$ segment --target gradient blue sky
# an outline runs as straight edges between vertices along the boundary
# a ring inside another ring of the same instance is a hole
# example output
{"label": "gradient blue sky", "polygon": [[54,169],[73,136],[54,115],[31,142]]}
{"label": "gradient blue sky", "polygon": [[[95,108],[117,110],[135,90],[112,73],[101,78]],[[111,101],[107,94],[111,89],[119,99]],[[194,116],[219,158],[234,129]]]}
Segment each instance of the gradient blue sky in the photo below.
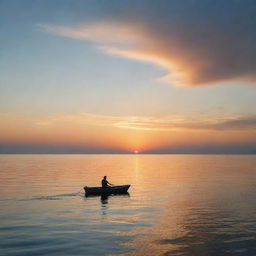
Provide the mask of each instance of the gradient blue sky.
{"label": "gradient blue sky", "polygon": [[[180,153],[189,147],[190,152],[198,152],[200,148],[214,148],[215,152],[224,148],[230,149],[237,145],[237,152],[245,152],[248,145],[253,153],[256,147],[256,100],[256,30],[256,2],[247,0],[239,1],[188,0],[180,1],[88,1],[9,1],[0,1],[0,103],[1,123],[0,152],[23,152],[22,148],[30,152],[49,152],[54,147],[63,152],[84,152],[124,152],[136,150],[155,152],[174,152],[178,148]],[[164,81],[160,79],[167,75],[176,75],[177,70],[186,75],[176,82],[172,76]],[[58,123],[53,127],[49,124],[61,119],[65,119],[65,124]],[[125,142],[118,144],[121,139],[128,136],[133,143]],[[196,138],[190,141],[186,128]],[[59,139],[55,141],[57,130],[63,132]],[[34,124],[42,125],[45,129],[38,131]],[[73,133],[82,135],[73,139]],[[216,130],[220,130],[215,141],[215,136]],[[230,125],[222,129],[224,123]],[[165,123],[164,132],[161,124]]]}

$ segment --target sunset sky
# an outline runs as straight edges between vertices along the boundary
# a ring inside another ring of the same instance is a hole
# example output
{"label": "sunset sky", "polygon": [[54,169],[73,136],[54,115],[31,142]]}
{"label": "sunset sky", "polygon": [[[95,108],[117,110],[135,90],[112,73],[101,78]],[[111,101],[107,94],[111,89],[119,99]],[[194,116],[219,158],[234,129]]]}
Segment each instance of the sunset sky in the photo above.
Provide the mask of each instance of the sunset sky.
{"label": "sunset sky", "polygon": [[136,151],[140,153],[256,153],[256,0],[165,0],[157,1],[107,0],[68,0],[28,0],[24,1],[2,0],[0,4],[0,153],[132,153]]}

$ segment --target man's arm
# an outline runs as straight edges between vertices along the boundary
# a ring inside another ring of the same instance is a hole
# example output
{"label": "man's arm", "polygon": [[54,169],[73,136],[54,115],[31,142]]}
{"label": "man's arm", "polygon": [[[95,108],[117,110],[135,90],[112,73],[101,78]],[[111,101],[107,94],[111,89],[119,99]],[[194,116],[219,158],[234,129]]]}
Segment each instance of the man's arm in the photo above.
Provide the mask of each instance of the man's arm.
{"label": "man's arm", "polygon": [[108,185],[114,186],[114,184],[112,184],[107,181]]}

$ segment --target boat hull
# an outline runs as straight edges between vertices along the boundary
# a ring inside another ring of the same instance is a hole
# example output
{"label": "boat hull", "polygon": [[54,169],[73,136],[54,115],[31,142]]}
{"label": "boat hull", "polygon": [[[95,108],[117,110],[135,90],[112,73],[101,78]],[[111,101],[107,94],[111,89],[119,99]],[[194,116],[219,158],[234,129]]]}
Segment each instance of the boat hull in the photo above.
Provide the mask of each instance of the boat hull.
{"label": "boat hull", "polygon": [[84,187],[85,193],[86,196],[91,195],[103,195],[120,194],[126,194],[130,186],[131,185],[123,185],[121,186],[114,186],[105,188],[101,187]]}

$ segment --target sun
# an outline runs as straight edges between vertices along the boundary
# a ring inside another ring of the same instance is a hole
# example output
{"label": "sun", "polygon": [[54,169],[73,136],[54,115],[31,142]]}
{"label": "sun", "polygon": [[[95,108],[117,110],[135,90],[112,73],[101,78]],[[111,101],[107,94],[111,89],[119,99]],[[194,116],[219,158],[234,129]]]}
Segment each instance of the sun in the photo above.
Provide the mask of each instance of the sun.
{"label": "sun", "polygon": [[140,152],[138,150],[134,150],[134,154],[138,154]]}

